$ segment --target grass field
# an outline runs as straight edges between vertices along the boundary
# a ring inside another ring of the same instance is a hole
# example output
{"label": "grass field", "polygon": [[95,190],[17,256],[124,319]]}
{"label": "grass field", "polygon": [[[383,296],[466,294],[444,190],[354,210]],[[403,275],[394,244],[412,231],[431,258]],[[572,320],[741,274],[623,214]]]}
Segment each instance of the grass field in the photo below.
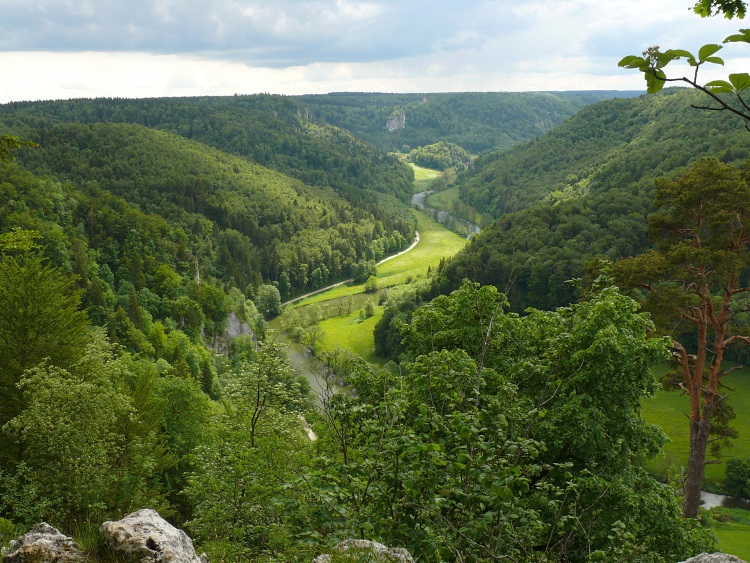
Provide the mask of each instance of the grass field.
{"label": "grass field", "polygon": [[708,513],[710,517],[710,521],[719,541],[719,548],[722,552],[735,555],[745,560],[750,560],[750,511],[740,509],[714,508]]}
{"label": "grass field", "polygon": [[[410,278],[415,278],[421,275],[426,275],[428,267],[436,267],[439,263],[441,258],[447,258],[454,255],[466,245],[468,241],[460,236],[454,233],[419,211],[413,210],[417,219],[420,241],[416,247],[404,255],[392,259],[377,267],[377,274],[379,287],[388,287],[404,283]],[[349,283],[294,303],[293,307],[298,307],[356,294],[362,293],[365,285]]]}
{"label": "grass field", "polygon": [[[689,447],[689,431],[687,415],[689,404],[689,398],[679,392],[659,391],[655,397],[645,400],[642,405],[644,419],[661,427],[670,438],[670,442],[665,445],[665,455],[649,464],[648,469],[661,477],[665,477],[669,471],[678,473],[681,466],[686,467]],[[733,424],[739,430],[739,437],[733,441],[733,447],[725,451],[724,457],[750,457],[750,419],[746,415],[750,410],[750,369],[743,369],[733,373],[725,378],[724,383],[735,391],[728,400],[735,410],[737,417]],[[725,476],[725,463],[706,465],[704,489],[716,492]]]}
{"label": "grass field", "polygon": [[436,268],[442,258],[447,258],[454,255],[464,247],[468,241],[464,238],[452,232],[424,214],[415,210],[420,234],[420,243],[411,251],[403,255],[388,261],[378,267],[377,274],[380,287],[388,287],[406,282],[409,277],[415,278],[420,275],[426,275],[428,267]]}
{"label": "grass field", "polygon": [[414,186],[413,193],[417,193],[428,190],[435,179],[441,175],[440,171],[420,167],[410,162],[410,166],[413,168],[415,176],[413,186]]}
{"label": "grass field", "polygon": [[358,317],[359,311],[357,310],[346,316],[334,317],[320,322],[319,325],[324,332],[323,345],[326,349],[332,350],[337,347],[348,350],[358,355],[368,362],[375,364],[382,364],[386,362],[375,355],[374,350],[373,330],[383,313],[383,307],[376,307],[375,313],[372,317],[360,322]]}
{"label": "grass field", "polygon": [[[316,303],[329,304],[333,310],[337,309],[336,301],[350,295],[354,296],[354,308],[351,314],[329,318],[319,323],[324,333],[323,345],[330,350],[337,346],[350,350],[369,362],[383,364],[382,360],[374,355],[373,329],[383,313],[382,307],[376,307],[376,312],[374,316],[362,322],[358,322],[358,314],[366,299],[374,299],[377,303],[377,295],[368,296],[363,293],[364,285],[346,284],[295,303],[292,308],[302,308]],[[415,210],[420,234],[420,242],[416,247],[407,253],[392,259],[377,267],[377,275],[380,288],[392,287],[426,275],[428,268],[437,266],[442,258],[446,258],[455,254],[467,244],[467,240],[450,231],[421,212]]]}
{"label": "grass field", "polygon": [[451,212],[453,207],[453,203],[459,199],[459,189],[455,187],[429,195],[428,201],[428,205],[435,208],[449,212]]}

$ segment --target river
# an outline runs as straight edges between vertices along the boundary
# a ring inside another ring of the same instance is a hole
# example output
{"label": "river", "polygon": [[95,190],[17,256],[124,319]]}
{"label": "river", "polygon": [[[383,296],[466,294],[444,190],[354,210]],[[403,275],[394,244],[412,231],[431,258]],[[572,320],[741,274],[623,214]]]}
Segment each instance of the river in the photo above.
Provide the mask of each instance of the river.
{"label": "river", "polygon": [[702,507],[709,510],[714,507],[737,508],[748,510],[750,510],[750,500],[746,499],[710,493],[702,490],[701,495]]}
{"label": "river", "polygon": [[[480,226],[465,219],[457,217],[446,211],[438,209],[428,205],[428,198],[434,191],[424,191],[412,195],[411,202],[413,207],[420,209],[433,219],[442,224],[451,230],[465,234],[466,238],[470,238],[480,232]],[[456,226],[462,227],[458,230]]]}

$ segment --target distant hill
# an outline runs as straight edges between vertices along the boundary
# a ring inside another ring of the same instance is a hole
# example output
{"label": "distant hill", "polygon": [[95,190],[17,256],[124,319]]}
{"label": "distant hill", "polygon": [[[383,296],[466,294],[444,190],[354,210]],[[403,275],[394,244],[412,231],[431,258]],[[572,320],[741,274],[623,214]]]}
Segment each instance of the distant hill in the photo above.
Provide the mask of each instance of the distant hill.
{"label": "distant hill", "polygon": [[654,178],[661,176],[677,177],[692,162],[703,156],[715,156],[727,162],[741,162],[750,155],[750,134],[730,115],[690,108],[705,101],[696,92],[675,88],[655,96],[606,101],[587,106],[561,126],[538,139],[504,152],[496,152],[475,160],[473,168],[457,180],[462,200],[498,218],[462,252],[447,263],[442,273],[442,292],[458,287],[464,277],[493,284],[508,292],[512,307],[518,311],[530,306],[547,309],[568,304],[577,298],[577,289],[566,281],[585,276],[585,264],[596,256],[613,260],[638,253],[649,245],[646,233],[646,217],[651,210]]}
{"label": "distant hill", "polygon": [[304,117],[304,105],[290,97],[263,95],[225,97],[134,99],[101,99],[12,103],[0,105],[0,126],[23,136],[31,136],[37,130],[64,123],[130,123],[170,132],[221,150],[248,158],[257,163],[296,178],[311,186],[332,188],[350,203],[387,222],[392,222],[395,215],[411,221],[408,205],[412,187],[412,172],[397,159],[367,145],[344,130],[322,124],[316,124]]}
{"label": "distant hill", "polygon": [[411,94],[361,93],[339,93],[299,96],[295,98],[305,104],[315,119],[349,130],[358,137],[379,148],[391,151],[409,150],[441,141],[454,143],[473,153],[481,153],[496,149],[505,149],[551,130],[586,105],[607,99],[638,96],[642,92],[628,91],[584,91],[578,92],[536,92],[516,93],[510,92]]}
{"label": "distant hill", "polygon": [[[78,238],[86,243],[98,263],[106,263],[116,277],[130,280],[129,265],[138,255],[139,286],[148,286],[161,262],[182,274],[210,276],[227,287],[235,286],[252,294],[261,284],[277,282],[285,295],[321,286],[326,280],[347,277],[353,264],[361,260],[373,260],[401,249],[413,237],[414,222],[408,207],[392,195],[366,190],[348,192],[328,186],[310,186],[289,176],[178,135],[128,123],[63,123],[24,132],[41,146],[37,149],[20,151],[16,164],[34,173],[33,180],[14,172],[20,184],[8,183],[8,201],[0,209],[0,232],[18,226],[40,230],[49,249],[59,248],[54,261],[65,267]],[[63,194],[47,203],[43,188],[25,189],[21,185],[61,182],[62,186],[53,190]],[[379,210],[382,220],[339,194],[341,190],[355,201],[360,196]],[[403,165],[389,163],[387,169],[397,170]],[[18,167],[7,165],[9,172]]]}

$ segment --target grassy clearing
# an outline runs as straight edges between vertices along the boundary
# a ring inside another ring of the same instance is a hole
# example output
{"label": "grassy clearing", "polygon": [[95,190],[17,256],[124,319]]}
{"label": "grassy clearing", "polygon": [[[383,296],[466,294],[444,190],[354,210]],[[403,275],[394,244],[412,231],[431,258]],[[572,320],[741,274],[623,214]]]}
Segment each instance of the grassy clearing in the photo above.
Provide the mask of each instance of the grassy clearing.
{"label": "grassy clearing", "polygon": [[436,268],[441,259],[453,256],[467,244],[467,240],[449,230],[424,214],[415,210],[420,234],[420,242],[413,250],[403,255],[388,261],[378,267],[378,276],[379,287],[388,287],[404,283],[410,278],[426,275],[428,267]]}
{"label": "grassy clearing", "polygon": [[[663,456],[649,464],[648,469],[661,477],[665,477],[669,474],[679,474],[680,467],[686,467],[689,448],[689,431],[687,415],[689,404],[689,397],[679,392],[660,391],[654,397],[644,401],[642,406],[644,419],[661,427],[670,438],[670,442],[666,444]],[[733,441],[733,447],[725,451],[724,458],[737,457],[750,457],[750,419],[744,414],[750,411],[750,369],[742,369],[726,377],[724,383],[735,390],[729,400],[738,415],[733,424],[739,430],[739,437]],[[704,488],[713,491],[718,490],[725,477],[726,468],[724,463],[707,465],[704,480]]]}
{"label": "grassy clearing", "polygon": [[434,180],[441,176],[441,172],[439,171],[420,167],[410,162],[410,166],[414,169],[414,193],[418,193],[424,191],[429,190]]}
{"label": "grassy clearing", "polygon": [[441,191],[433,194],[428,197],[428,205],[435,208],[449,212],[452,211],[454,202],[458,201],[459,197],[459,189],[456,187]]}
{"label": "grassy clearing", "polygon": [[[354,296],[354,307],[351,314],[327,319],[319,323],[324,333],[324,346],[330,350],[337,346],[354,352],[369,362],[382,364],[383,360],[375,356],[374,351],[373,329],[383,313],[382,307],[376,307],[376,312],[374,316],[362,322],[358,322],[358,314],[367,299],[377,300],[377,295],[364,295],[364,285],[346,284],[295,303],[291,308],[303,308],[318,303],[334,312],[338,307],[338,301],[350,295]],[[403,255],[392,259],[379,266],[377,275],[380,288],[392,287],[426,275],[429,267],[435,268],[442,258],[450,257],[463,248],[469,241],[450,231],[421,212],[415,211],[420,235],[420,242],[415,248]]]}
{"label": "grassy clearing", "polygon": [[741,509],[715,508],[708,512],[710,518],[710,522],[719,540],[719,549],[723,552],[738,556],[742,559],[746,560],[750,559],[750,511]]}
{"label": "grassy clearing", "polygon": [[375,314],[371,317],[360,322],[358,316],[360,310],[355,310],[349,315],[331,318],[320,322],[319,325],[324,332],[323,344],[326,349],[333,349],[337,347],[351,351],[370,363],[382,365],[385,361],[375,355],[373,333],[375,326],[382,316],[384,307],[376,307]]}
{"label": "grassy clearing", "polygon": [[[420,276],[426,275],[428,267],[436,267],[439,263],[441,258],[447,258],[454,255],[466,245],[468,241],[460,236],[454,233],[419,211],[414,210],[420,234],[420,241],[415,248],[403,255],[392,259],[379,266],[377,272],[379,287],[388,287],[399,284],[406,283],[409,278],[414,279]],[[318,294],[297,302],[291,307],[299,307],[352,295],[361,294],[364,290],[364,285],[349,283]]]}

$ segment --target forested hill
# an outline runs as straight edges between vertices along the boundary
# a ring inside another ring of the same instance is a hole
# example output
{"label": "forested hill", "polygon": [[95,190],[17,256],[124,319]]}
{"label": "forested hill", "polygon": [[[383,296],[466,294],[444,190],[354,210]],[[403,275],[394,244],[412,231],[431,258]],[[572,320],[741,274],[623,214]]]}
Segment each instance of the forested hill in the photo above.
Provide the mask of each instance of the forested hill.
{"label": "forested hill", "polygon": [[25,137],[33,137],[37,130],[64,123],[97,123],[114,122],[139,124],[152,129],[164,130],[249,159],[257,163],[296,178],[311,186],[330,187],[355,206],[363,208],[382,220],[404,212],[404,207],[397,202],[408,203],[411,190],[412,172],[395,158],[360,141],[344,130],[314,123],[304,118],[305,108],[300,102],[288,97],[265,95],[226,97],[134,99],[101,99],[11,103],[0,106],[0,127]]}
{"label": "forested hill", "polygon": [[[398,250],[413,233],[413,223],[398,214],[382,221],[361,208],[352,206],[332,189],[310,187],[290,177],[179,136],[137,125],[109,124],[66,124],[36,131],[32,137],[41,148],[24,151],[17,162],[36,173],[69,182],[72,190],[81,191],[95,203],[105,193],[122,199],[142,212],[165,220],[170,239],[184,239],[182,254],[192,256],[202,272],[242,289],[284,279],[281,290],[286,294],[321,285],[323,281],[348,275],[351,265],[359,260],[377,259],[386,252]],[[87,208],[77,209],[89,242],[99,252],[105,252],[114,270],[129,260],[127,247],[118,252],[109,246],[123,244],[122,233],[108,231],[111,217],[97,204],[92,202]],[[152,246],[136,229],[137,246]],[[22,192],[15,196],[29,206]]]}
{"label": "forested hill", "polygon": [[511,306],[518,311],[527,307],[548,308],[565,305],[577,299],[577,289],[566,281],[585,276],[584,265],[596,256],[613,260],[633,255],[647,247],[646,218],[651,209],[654,178],[661,176],[675,177],[699,157],[714,156],[726,162],[739,162],[750,156],[750,134],[730,115],[690,108],[705,102],[696,92],[679,89],[638,98],[607,101],[586,107],[561,126],[541,138],[503,153],[495,153],[476,160],[474,168],[459,180],[461,197],[479,210],[499,218],[443,269],[443,291],[457,287],[464,276],[508,290]]}
{"label": "forested hill", "polygon": [[435,143],[442,140],[456,144],[471,152],[480,153],[496,149],[503,149],[539,136],[557,126],[585,105],[612,98],[637,96],[641,92],[625,91],[591,91],[587,92],[526,92],[522,93],[502,92],[470,93],[395,94],[377,93],[339,93],[300,96],[296,98],[306,104],[314,118],[347,129],[374,146],[391,151],[410,149]]}

